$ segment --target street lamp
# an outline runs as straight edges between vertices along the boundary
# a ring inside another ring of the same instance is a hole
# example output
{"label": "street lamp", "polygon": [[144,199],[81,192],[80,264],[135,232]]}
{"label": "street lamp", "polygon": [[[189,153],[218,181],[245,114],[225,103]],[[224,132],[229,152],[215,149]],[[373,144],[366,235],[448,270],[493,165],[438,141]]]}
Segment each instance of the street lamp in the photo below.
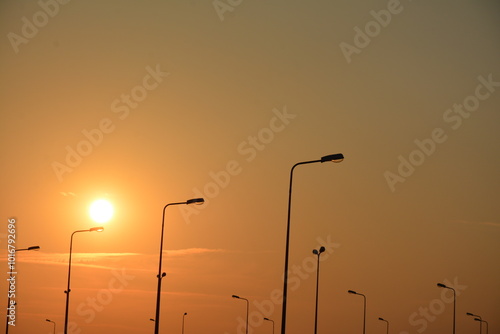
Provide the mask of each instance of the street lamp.
{"label": "street lamp", "polygon": [[454,298],[453,303],[454,307],[453,312],[453,334],[455,334],[455,321],[456,303],[456,292],[454,288],[446,286],[446,285],[441,283],[437,283],[437,286],[441,288],[444,288],[449,289],[453,291]]}
{"label": "street lamp", "polygon": [[48,322],[53,323],[53,333],[55,334],[56,332],[56,323],[54,321],[47,319],[45,320]]}
{"label": "street lamp", "polygon": [[[10,284],[8,284],[8,294],[7,292],[8,298],[7,308],[6,321],[6,334],[8,334],[9,330],[9,309],[11,300],[10,297]],[[38,246],[31,246],[27,248],[16,249],[15,248],[14,253],[16,253],[20,251],[25,251],[38,250],[41,248]],[[12,270],[14,269],[11,269],[9,275],[10,278],[12,278]],[[13,265],[12,268],[14,268]]]}
{"label": "street lamp", "polygon": [[274,334],[274,320],[270,319],[266,317],[262,318],[267,321],[273,322],[272,323],[272,333]]}
{"label": "street lamp", "polygon": [[313,254],[317,255],[317,272],[316,297],[315,316],[315,321],[314,334],[318,333],[317,332],[317,328],[318,308],[318,301],[319,279],[320,259],[320,255],[325,251],[325,247],[321,246],[319,250],[313,249]]}
{"label": "street lamp", "polygon": [[184,328],[185,316],[187,315],[186,311],[183,315],[182,320],[182,334],[184,334]]}
{"label": "street lamp", "polygon": [[72,253],[72,249],[73,237],[75,233],[84,232],[91,232],[95,231],[97,232],[101,232],[105,229],[102,227],[92,227],[92,228],[85,230],[79,230],[75,231],[71,234],[70,243],[69,257],[68,274],[67,288],[64,292],[66,293],[66,298],[65,317],[64,330],[64,334],[67,334],[68,320],[69,303],[70,291],[70,285],[71,267]]}
{"label": "street lamp", "polygon": [[167,274],[162,272],[162,263],[163,247],[163,243],[165,211],[168,206],[173,205],[180,205],[187,204],[185,205],[194,204],[204,204],[204,198],[196,198],[194,199],[190,199],[184,202],[170,203],[164,206],[163,210],[162,219],[161,236],[160,241],[159,264],[158,274],[157,276],[158,280],[157,291],[156,305],[155,322],[155,334],[159,334],[160,314],[161,285],[162,279]]}
{"label": "street lamp", "polygon": [[[467,312],[466,315],[476,317],[480,319],[481,321],[482,319],[482,317],[478,315],[473,314],[469,312]],[[480,334],[482,333],[482,322],[480,322]]]}
{"label": "street lamp", "polygon": [[329,161],[337,163],[343,161],[344,157],[340,152],[339,154],[334,154],[322,157],[321,159],[296,163],[296,164],[292,166],[290,173],[289,193],[288,206],[287,224],[286,239],[285,251],[284,270],[284,275],[283,282],[284,280],[283,291],[282,314],[281,334],[285,334],[286,320],[287,295],[288,275],[288,264],[289,252],[290,230],[291,203],[293,172],[296,166],[307,164],[316,163],[330,162]]}
{"label": "street lamp", "polygon": [[389,332],[389,322],[386,320],[380,317],[379,316],[378,320],[386,322],[387,326],[387,328],[386,333],[388,334]]}
{"label": "street lamp", "polygon": [[364,297],[364,310],[363,327],[363,334],[365,334],[366,320],[366,296],[364,294],[358,293],[357,292],[352,290],[348,290],[348,293],[351,294],[360,295]]}
{"label": "street lamp", "polygon": [[479,318],[476,318],[473,320],[478,321],[481,323],[483,322],[486,323],[486,334],[488,334],[489,328],[488,322]]}
{"label": "street lamp", "polygon": [[248,321],[249,307],[249,303],[248,299],[235,295],[232,295],[232,298],[245,300],[246,302],[247,307],[246,310],[246,334],[248,334]]}

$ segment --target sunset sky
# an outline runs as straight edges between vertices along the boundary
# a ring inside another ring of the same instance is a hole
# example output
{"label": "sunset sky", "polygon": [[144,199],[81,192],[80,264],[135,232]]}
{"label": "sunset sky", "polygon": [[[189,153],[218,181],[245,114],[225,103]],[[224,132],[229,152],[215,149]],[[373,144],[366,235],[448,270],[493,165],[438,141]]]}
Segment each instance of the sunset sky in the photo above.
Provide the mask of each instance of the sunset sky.
{"label": "sunset sky", "polygon": [[[39,245],[41,250],[16,253],[16,318],[10,333],[52,333],[51,319],[63,331],[70,237],[72,232],[102,225],[105,231],[74,234],[69,333],[153,333],[162,211],[165,204],[204,196],[206,203],[200,206],[173,206],[166,209],[160,332],[180,333],[185,311],[185,333],[244,334],[245,302],[230,297],[234,294],[250,300],[250,334],[272,334],[272,318],[278,334],[281,326],[281,300],[290,169],[295,163],[343,152],[345,161],[299,166],[294,172],[291,226],[287,334],[313,333],[316,279],[315,248],[325,246],[320,269],[318,333],[363,333],[363,297],[346,293],[352,289],[367,296],[366,332],[385,333],[386,325],[379,317],[389,320],[391,334],[452,333],[453,307],[451,290],[436,287],[439,281],[456,289],[456,334],[478,333],[480,324],[465,312],[477,314],[489,323],[489,334],[500,334],[500,61],[500,3],[490,0],[447,1],[397,0],[347,1],[154,0],[132,1],[5,0],[0,3],[0,57],[1,215],[0,242],[3,279],[0,284],[0,301],[7,299],[7,259],[8,219],[15,219],[16,248]],[[100,225],[89,217],[89,207],[95,199],[106,199],[114,205],[114,217]]]}

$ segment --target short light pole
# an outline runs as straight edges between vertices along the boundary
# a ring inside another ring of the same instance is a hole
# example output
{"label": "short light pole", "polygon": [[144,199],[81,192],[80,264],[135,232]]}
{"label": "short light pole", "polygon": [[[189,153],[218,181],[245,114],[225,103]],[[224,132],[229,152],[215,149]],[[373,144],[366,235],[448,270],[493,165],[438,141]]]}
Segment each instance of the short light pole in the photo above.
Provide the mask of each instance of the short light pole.
{"label": "short light pole", "polygon": [[246,334],[248,334],[248,324],[249,306],[249,300],[245,298],[241,297],[237,295],[232,295],[232,298],[244,300],[246,301]]}
{"label": "short light pole", "polygon": [[486,334],[488,334],[489,328],[488,330],[489,325],[488,327],[488,322],[479,318],[476,318],[473,320],[481,322],[482,324],[482,322],[486,323]]}
{"label": "short light pole", "polygon": [[[467,312],[466,315],[476,317],[480,319],[481,321],[482,319],[482,317],[478,315],[473,314],[469,312]],[[482,320],[480,323],[480,334],[482,334]]]}
{"label": "short light pole", "polygon": [[317,334],[317,329],[318,309],[318,304],[319,284],[319,279],[320,259],[320,255],[325,251],[325,247],[321,246],[319,250],[313,249],[313,254],[317,255],[317,273],[316,292],[316,296],[315,315],[315,321],[314,334]]}
{"label": "short light pole", "polygon": [[163,209],[162,218],[162,222],[160,242],[159,261],[159,265],[157,277],[158,279],[157,288],[155,320],[155,329],[154,333],[159,334],[160,314],[161,287],[162,278],[166,276],[166,273],[162,273],[162,267],[163,245],[164,226],[165,218],[165,211],[168,206],[178,205],[201,204],[205,203],[203,198],[196,198],[194,199],[190,199],[184,202],[179,202],[166,204]]}
{"label": "short light pole", "polygon": [[183,315],[182,320],[182,334],[184,334],[184,329],[185,317],[187,314],[187,313],[186,311]]}
{"label": "short light pole", "polygon": [[47,319],[45,320],[48,322],[53,323],[53,334],[57,333],[56,332],[56,323],[54,321]]}
{"label": "short light pole", "polygon": [[389,322],[386,320],[380,317],[379,316],[378,320],[386,322],[386,334],[389,334]]}
{"label": "short light pole", "polygon": [[455,334],[456,321],[455,317],[456,311],[456,292],[454,288],[446,286],[446,285],[441,283],[437,283],[437,286],[441,288],[444,288],[449,289],[453,291],[453,297],[454,295],[453,304],[454,305],[453,312],[453,332],[451,333]]}
{"label": "short light pole", "polygon": [[268,321],[272,322],[272,334],[274,334],[274,320],[270,319],[266,317],[262,318],[267,321]]}
{"label": "short light pole", "polygon": [[357,292],[352,290],[348,290],[348,293],[351,294],[359,295],[364,297],[364,308],[363,325],[363,334],[365,334],[366,322],[366,296],[364,294],[358,293]]}
{"label": "short light pole", "polygon": [[340,152],[339,154],[334,154],[322,157],[321,159],[309,161],[300,162],[293,165],[290,172],[290,176],[288,206],[286,237],[285,249],[284,272],[283,280],[284,284],[283,286],[282,307],[281,334],[285,334],[286,322],[287,293],[288,279],[288,264],[289,254],[290,232],[291,203],[292,195],[292,188],[293,174],[294,170],[297,166],[302,165],[316,163],[333,162],[337,163],[343,161],[344,157]]}
{"label": "short light pole", "polygon": [[95,231],[97,232],[101,232],[105,229],[102,227],[95,227],[85,230],[79,230],[75,231],[71,234],[70,243],[69,258],[68,273],[67,288],[64,292],[66,293],[66,300],[65,315],[64,330],[64,334],[68,334],[68,317],[70,294],[70,285],[71,269],[72,253],[72,249],[73,237],[75,233],[84,232],[91,232]]}
{"label": "short light pole", "polygon": [[[9,330],[9,309],[11,301],[10,295],[10,284],[8,284],[8,301],[7,306],[6,325],[6,334],[8,334]],[[38,246],[31,246],[27,248],[15,249],[13,253],[15,254],[16,253],[20,251],[27,251],[38,250],[41,248]],[[12,266],[10,272],[15,268],[13,264]],[[9,276],[12,280],[12,273],[10,273]]]}

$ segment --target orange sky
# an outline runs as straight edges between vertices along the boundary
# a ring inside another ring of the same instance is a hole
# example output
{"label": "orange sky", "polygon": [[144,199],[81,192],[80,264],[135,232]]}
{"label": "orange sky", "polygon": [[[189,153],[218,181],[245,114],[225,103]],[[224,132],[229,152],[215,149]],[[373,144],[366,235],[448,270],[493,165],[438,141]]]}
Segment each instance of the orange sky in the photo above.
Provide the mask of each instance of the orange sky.
{"label": "orange sky", "polygon": [[[312,248],[327,247],[321,263],[318,333],[362,333],[363,298],[346,293],[351,289],[367,295],[367,333],[386,333],[381,317],[389,320],[391,333],[451,333],[453,309],[448,292],[435,286],[440,281],[457,289],[457,334],[477,332],[479,325],[466,312],[482,315],[492,333],[500,333],[499,240],[500,227],[498,203],[500,73],[499,5],[490,1],[445,1],[438,4],[420,1],[265,1],[70,1],[3,1],[0,5],[0,27],[5,37],[0,45],[0,130],[2,159],[0,244],[5,279],[7,275],[8,218],[16,218],[16,247],[41,246],[41,251],[16,254],[16,325],[10,333],[51,333],[52,325],[44,319],[54,320],[60,333],[63,329],[69,243],[72,231],[94,227],[87,208],[96,198],[106,198],[114,204],[115,214],[102,233],[79,233],[74,236],[70,315],[74,333],[152,333],[153,329],[162,207],[166,204],[203,196],[207,202],[201,207],[168,207],[165,218],[161,332],[180,332],[185,311],[185,333],[242,333],[246,303],[230,298],[234,294],[250,299],[250,321],[252,334],[272,333],[272,325],[261,318],[275,319],[275,334],[280,330],[282,282],[289,174],[293,164],[342,151],[344,162],[299,166],[294,173],[287,334],[313,332],[316,278]],[[7,280],[1,281],[0,291],[8,292]]]}

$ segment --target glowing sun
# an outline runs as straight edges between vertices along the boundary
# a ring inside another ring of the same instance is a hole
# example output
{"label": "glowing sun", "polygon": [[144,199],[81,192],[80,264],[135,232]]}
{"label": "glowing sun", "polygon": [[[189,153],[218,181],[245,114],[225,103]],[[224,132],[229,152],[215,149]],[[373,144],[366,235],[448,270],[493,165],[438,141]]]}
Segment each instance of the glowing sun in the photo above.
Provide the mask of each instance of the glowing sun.
{"label": "glowing sun", "polygon": [[100,199],[95,201],[90,205],[89,212],[91,217],[95,222],[102,223],[109,221],[112,217],[114,212],[112,204],[108,201],[104,199]]}

